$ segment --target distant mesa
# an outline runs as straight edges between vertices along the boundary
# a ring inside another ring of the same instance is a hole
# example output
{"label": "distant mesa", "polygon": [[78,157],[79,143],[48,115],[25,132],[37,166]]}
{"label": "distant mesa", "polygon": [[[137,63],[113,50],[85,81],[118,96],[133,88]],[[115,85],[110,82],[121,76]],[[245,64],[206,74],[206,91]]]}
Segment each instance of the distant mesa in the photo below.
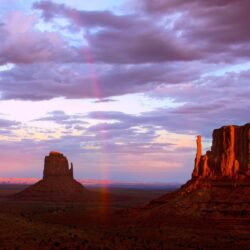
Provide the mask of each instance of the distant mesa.
{"label": "distant mesa", "polygon": [[156,208],[157,213],[178,213],[184,215],[190,214],[195,215],[227,216],[240,217],[250,216],[250,123],[243,126],[239,126],[231,125],[222,127],[213,131],[212,145],[211,150],[207,151],[203,156],[202,151],[202,147],[201,136],[197,136],[197,149],[193,173],[191,179],[179,189],[173,193],[169,193],[153,201],[149,204],[148,208]]}
{"label": "distant mesa", "polygon": [[69,164],[67,158],[61,153],[53,151],[47,156],[45,156],[44,164],[43,179],[34,184],[23,191],[13,196],[12,198],[20,200],[33,200],[40,201],[63,202],[75,202],[79,201],[88,200],[92,198],[92,193],[88,190],[81,184],[74,179],[73,174],[73,165],[71,162],[71,166],[69,169]]}

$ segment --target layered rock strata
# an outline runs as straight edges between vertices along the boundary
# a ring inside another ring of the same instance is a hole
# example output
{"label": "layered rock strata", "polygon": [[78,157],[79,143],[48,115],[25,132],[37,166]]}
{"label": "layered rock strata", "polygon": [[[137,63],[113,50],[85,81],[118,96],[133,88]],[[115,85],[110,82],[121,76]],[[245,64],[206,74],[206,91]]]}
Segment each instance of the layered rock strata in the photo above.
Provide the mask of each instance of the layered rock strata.
{"label": "layered rock strata", "polygon": [[170,213],[183,215],[204,216],[243,217],[250,217],[250,123],[243,126],[239,126],[231,125],[222,127],[213,131],[212,145],[211,150],[207,151],[206,154],[202,155],[202,149],[201,136],[198,136],[196,141],[197,149],[192,177],[189,181],[174,192],[165,195],[155,200],[151,201],[147,208],[152,209],[152,214],[157,214]]}
{"label": "layered rock strata", "polygon": [[201,155],[201,138],[199,135],[197,138],[197,152],[195,160],[195,165],[192,177],[231,177],[246,176],[250,176],[250,123],[243,126],[224,126],[218,129],[215,129],[213,133],[212,145],[211,150],[207,151],[205,155]]}

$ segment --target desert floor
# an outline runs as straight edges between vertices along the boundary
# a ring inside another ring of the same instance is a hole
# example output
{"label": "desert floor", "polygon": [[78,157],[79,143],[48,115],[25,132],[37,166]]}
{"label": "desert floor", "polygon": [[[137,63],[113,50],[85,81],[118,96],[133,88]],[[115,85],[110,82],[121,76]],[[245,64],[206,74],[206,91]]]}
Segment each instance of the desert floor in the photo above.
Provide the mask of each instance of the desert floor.
{"label": "desert floor", "polygon": [[[143,216],[144,212],[144,204],[146,204],[151,200],[169,191],[170,190],[156,190],[113,188],[108,190],[96,188],[92,191],[101,193],[101,198],[98,202],[71,204],[73,203],[60,204],[36,202],[16,202],[6,199],[5,196],[15,193],[23,189],[26,186],[18,185],[0,185],[0,249],[75,249],[110,250],[121,249],[125,250],[164,249],[197,249],[202,250],[209,249],[213,250],[218,249],[228,250],[232,249],[245,250],[250,249],[250,220],[246,218],[192,218],[157,214],[152,217]],[[131,212],[127,212],[134,207],[138,207]]]}

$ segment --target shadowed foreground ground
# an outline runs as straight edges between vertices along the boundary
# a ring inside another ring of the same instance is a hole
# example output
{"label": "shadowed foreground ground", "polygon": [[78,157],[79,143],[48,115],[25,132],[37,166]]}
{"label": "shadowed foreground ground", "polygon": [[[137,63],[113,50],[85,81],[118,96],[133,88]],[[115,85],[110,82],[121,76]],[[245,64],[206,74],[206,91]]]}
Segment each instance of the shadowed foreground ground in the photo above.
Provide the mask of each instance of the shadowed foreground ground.
{"label": "shadowed foreground ground", "polygon": [[[131,249],[135,249],[139,250],[144,249],[215,249],[250,249],[250,221],[246,218],[220,219],[176,217],[158,214],[153,217],[148,217],[138,216],[138,208],[134,212],[125,212],[130,207],[139,206],[167,192],[167,190],[143,190],[121,189],[111,189],[110,192],[102,190],[95,190],[102,193],[100,200],[96,203],[74,204],[64,204],[17,202],[8,201],[2,198],[0,209],[0,249],[106,249],[122,249],[126,250]],[[8,194],[16,192],[23,187],[18,186],[1,186],[0,195]]]}

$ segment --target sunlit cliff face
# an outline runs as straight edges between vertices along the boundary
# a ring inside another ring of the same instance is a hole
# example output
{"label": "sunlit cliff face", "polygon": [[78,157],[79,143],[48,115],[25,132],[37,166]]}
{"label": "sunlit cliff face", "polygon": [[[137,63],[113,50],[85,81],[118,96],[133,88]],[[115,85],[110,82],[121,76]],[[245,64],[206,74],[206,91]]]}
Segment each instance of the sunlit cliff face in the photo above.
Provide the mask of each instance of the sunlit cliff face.
{"label": "sunlit cliff face", "polygon": [[69,156],[77,166],[76,177],[111,180],[156,181],[177,181],[182,182],[189,179],[195,155],[195,138],[197,134],[202,134],[204,151],[209,148],[211,141],[210,133],[214,128],[229,124],[244,124],[249,122],[249,98],[250,94],[249,75],[250,36],[248,31],[250,5],[245,1],[230,1],[223,3],[216,1],[175,1],[171,0],[135,1],[120,0],[116,1],[66,1],[62,0],[46,1],[26,0],[1,1],[0,12],[0,155],[0,177],[41,177],[40,171],[44,154],[50,151],[57,150]]}

